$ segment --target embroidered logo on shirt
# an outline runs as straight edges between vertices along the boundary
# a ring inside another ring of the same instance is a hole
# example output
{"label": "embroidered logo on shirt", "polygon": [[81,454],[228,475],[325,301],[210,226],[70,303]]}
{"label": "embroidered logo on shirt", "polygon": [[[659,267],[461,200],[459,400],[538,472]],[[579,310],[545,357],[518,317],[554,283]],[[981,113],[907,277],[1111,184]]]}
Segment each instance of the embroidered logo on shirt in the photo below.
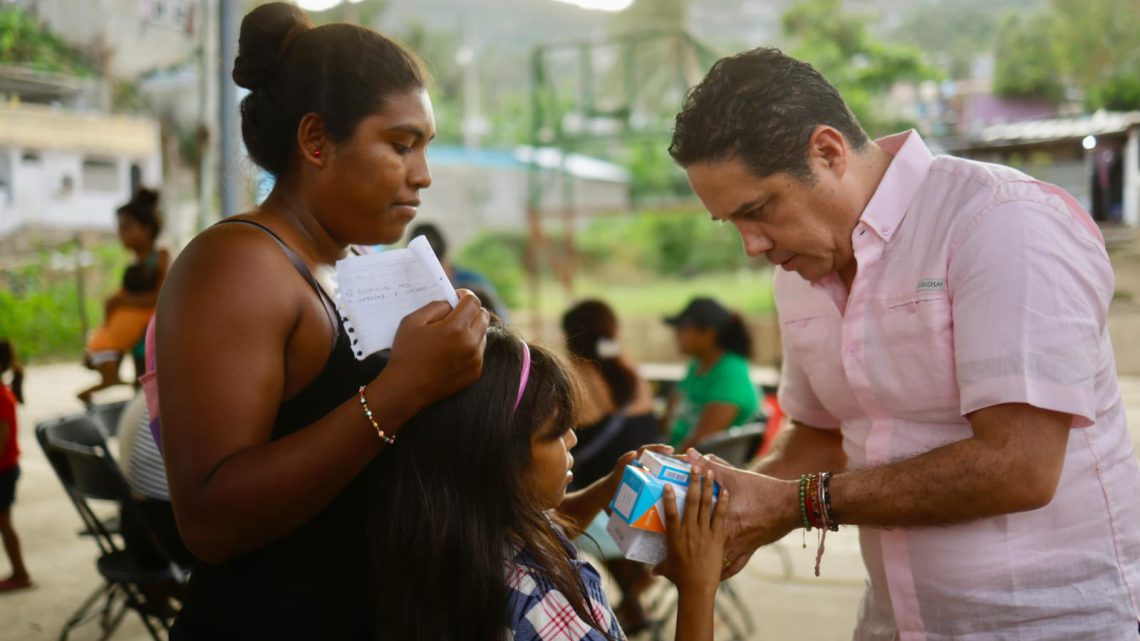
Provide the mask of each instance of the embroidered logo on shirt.
{"label": "embroidered logo on shirt", "polygon": [[918,281],[916,291],[945,290],[945,283],[944,279],[925,279]]}

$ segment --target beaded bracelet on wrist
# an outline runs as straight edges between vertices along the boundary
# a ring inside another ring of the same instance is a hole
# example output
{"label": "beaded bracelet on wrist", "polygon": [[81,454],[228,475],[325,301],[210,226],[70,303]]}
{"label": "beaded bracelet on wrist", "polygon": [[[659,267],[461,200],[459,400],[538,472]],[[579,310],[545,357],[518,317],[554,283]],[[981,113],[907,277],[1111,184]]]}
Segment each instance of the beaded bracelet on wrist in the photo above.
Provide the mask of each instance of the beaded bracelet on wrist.
{"label": "beaded bracelet on wrist", "polygon": [[390,436],[385,433],[378,422],[374,417],[372,412],[369,406],[365,395],[366,387],[360,386],[358,392],[360,405],[361,405],[366,418],[371,424],[380,439],[389,446],[394,445],[396,438],[394,434]]}

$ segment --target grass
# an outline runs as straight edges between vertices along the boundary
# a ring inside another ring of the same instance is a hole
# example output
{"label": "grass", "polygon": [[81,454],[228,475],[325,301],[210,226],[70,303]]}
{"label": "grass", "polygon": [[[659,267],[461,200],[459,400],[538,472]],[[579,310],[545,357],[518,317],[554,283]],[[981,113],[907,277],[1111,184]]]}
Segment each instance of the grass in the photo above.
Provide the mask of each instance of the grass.
{"label": "grass", "polygon": [[[712,296],[731,309],[751,315],[774,314],[774,305],[771,269],[748,269],[733,272],[712,273],[686,278],[626,273],[610,275],[582,275],[576,279],[573,296],[568,296],[556,281],[544,280],[540,294],[541,308],[544,314],[560,313],[576,300],[587,298],[600,298],[609,303],[619,315],[634,314],[664,315],[679,312],[689,300],[696,296]],[[524,296],[524,309],[527,302]]]}

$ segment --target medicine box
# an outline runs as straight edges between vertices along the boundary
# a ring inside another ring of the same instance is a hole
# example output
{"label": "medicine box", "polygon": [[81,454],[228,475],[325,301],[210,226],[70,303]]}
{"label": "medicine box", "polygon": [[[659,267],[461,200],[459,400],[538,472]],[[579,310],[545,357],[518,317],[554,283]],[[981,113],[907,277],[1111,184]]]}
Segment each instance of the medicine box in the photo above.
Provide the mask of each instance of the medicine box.
{"label": "medicine box", "polygon": [[[655,565],[664,560],[667,552],[665,533],[664,492],[665,485],[673,485],[678,514],[683,513],[685,497],[689,483],[690,465],[683,461],[647,451],[638,459],[625,468],[619,489],[610,505],[612,512],[607,529],[627,559]],[[719,488],[714,487],[714,498]]]}

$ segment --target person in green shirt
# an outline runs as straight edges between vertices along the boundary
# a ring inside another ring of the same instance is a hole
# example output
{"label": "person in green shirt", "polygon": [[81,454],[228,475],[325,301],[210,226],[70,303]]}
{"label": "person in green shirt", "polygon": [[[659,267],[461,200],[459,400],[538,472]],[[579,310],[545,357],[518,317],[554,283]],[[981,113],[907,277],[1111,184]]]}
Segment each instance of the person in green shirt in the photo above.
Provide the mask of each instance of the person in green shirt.
{"label": "person in green shirt", "polygon": [[753,419],[758,409],[758,395],[750,377],[748,359],[751,354],[751,338],[742,318],[711,298],[694,298],[679,315],[665,318],[665,322],[674,327],[680,351],[691,358],[685,377],[679,382],[670,399],[664,424],[669,427],[669,441],[678,451],[682,451],[729,427],[741,425]]}

